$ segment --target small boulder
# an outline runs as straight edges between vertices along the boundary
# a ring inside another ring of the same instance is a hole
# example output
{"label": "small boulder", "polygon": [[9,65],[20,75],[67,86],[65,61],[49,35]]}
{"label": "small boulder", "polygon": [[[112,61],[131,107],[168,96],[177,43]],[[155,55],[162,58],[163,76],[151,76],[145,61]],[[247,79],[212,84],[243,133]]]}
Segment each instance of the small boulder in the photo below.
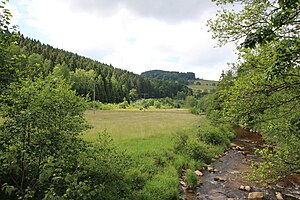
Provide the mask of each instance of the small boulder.
{"label": "small boulder", "polygon": [[277,200],[284,200],[282,194],[280,192],[276,192],[276,196]]}
{"label": "small boulder", "polygon": [[245,186],[242,185],[238,188],[241,190],[245,190]]}
{"label": "small boulder", "polygon": [[249,186],[245,186],[245,191],[250,192],[251,191],[251,187]]}
{"label": "small boulder", "polygon": [[180,185],[184,187],[187,187],[187,185],[184,181],[180,181]]}
{"label": "small boulder", "polygon": [[203,173],[201,171],[197,170],[194,172],[197,176],[203,176]]}
{"label": "small boulder", "polygon": [[214,168],[210,166],[208,166],[207,169],[209,172],[214,172]]}
{"label": "small boulder", "polygon": [[231,148],[239,146],[233,143],[231,143],[230,145],[230,149]]}
{"label": "small boulder", "polygon": [[248,199],[251,200],[259,200],[264,198],[264,193],[262,192],[252,192],[248,194]]}
{"label": "small boulder", "polygon": [[227,181],[225,179],[218,176],[214,177],[215,182],[216,181],[223,182]]}
{"label": "small boulder", "polygon": [[245,150],[245,148],[240,146],[238,146],[237,145],[236,150],[241,151]]}

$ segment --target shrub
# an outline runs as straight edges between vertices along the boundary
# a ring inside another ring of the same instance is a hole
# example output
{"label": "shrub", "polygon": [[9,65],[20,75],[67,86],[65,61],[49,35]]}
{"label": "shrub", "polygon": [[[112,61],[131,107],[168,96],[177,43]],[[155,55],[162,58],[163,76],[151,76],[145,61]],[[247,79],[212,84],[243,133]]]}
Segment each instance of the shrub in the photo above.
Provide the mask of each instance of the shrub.
{"label": "shrub", "polygon": [[200,109],[197,107],[193,107],[188,110],[193,114],[198,115],[200,114]]}
{"label": "shrub", "polygon": [[188,134],[187,134],[184,132],[177,132],[174,138],[175,142],[174,140],[174,148],[175,152],[179,153],[183,153],[186,152],[187,142],[189,138]]}
{"label": "shrub", "polygon": [[210,121],[206,121],[201,127],[199,136],[205,143],[215,145],[226,145],[226,146],[230,144],[230,139],[232,139],[234,135],[234,134],[231,127],[227,124],[223,124],[218,126],[214,125],[213,124],[212,126]]}
{"label": "shrub", "polygon": [[209,145],[208,145],[203,142],[199,141],[196,139],[190,139],[192,140],[188,140],[187,147],[188,155],[193,159],[205,162],[206,163],[210,163],[211,161],[211,154],[209,150],[210,149]]}
{"label": "shrub", "polygon": [[161,102],[157,100],[154,102],[155,109],[156,108],[158,109],[161,108]]}

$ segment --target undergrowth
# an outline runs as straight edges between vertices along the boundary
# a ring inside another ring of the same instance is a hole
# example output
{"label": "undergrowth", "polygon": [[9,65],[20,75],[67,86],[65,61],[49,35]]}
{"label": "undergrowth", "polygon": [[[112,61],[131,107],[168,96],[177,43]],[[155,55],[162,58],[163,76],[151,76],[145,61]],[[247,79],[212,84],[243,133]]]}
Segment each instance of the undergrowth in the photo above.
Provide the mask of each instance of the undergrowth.
{"label": "undergrowth", "polygon": [[126,198],[137,199],[180,199],[179,184],[179,180],[180,176],[185,177],[185,182],[190,189],[196,188],[201,182],[199,178],[195,175],[194,171],[202,168],[206,164],[210,164],[212,159],[215,155],[220,154],[225,151],[233,134],[229,126],[218,126],[214,125],[206,119],[204,123],[200,128],[200,129],[193,132],[185,131],[181,131],[175,134],[172,140],[165,140],[165,142],[173,142],[173,147],[164,149],[160,149],[144,152],[127,152],[126,155],[130,157],[130,165],[128,165],[128,169],[122,171],[123,175],[122,177],[126,177],[127,188],[132,188],[132,193]]}

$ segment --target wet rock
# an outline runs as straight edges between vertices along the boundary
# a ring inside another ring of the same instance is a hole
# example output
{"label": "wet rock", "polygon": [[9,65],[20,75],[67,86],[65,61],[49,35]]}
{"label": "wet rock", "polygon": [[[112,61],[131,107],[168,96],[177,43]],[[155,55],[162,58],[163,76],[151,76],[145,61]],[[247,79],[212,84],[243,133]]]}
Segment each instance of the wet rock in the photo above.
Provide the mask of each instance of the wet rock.
{"label": "wet rock", "polygon": [[214,168],[210,166],[207,167],[208,172],[214,173],[212,172],[214,172]]}
{"label": "wet rock", "polygon": [[246,186],[242,185],[238,188],[241,190],[249,192],[251,191],[251,187],[250,186]]}
{"label": "wet rock", "polygon": [[230,148],[235,148],[239,145],[232,143],[231,143],[230,146]]}
{"label": "wet rock", "polygon": [[249,186],[245,186],[245,191],[251,192],[249,191],[251,191],[251,187]]}
{"label": "wet rock", "polygon": [[218,176],[214,177],[215,182],[216,181],[223,182],[227,181],[225,179]]}
{"label": "wet rock", "polygon": [[277,200],[284,200],[282,194],[280,192],[276,192],[276,196]]}
{"label": "wet rock", "polygon": [[236,150],[241,151],[245,150],[245,148],[240,146],[238,146],[237,145]]}
{"label": "wet rock", "polygon": [[251,200],[259,200],[264,198],[264,193],[262,192],[253,192],[248,194],[248,199]]}
{"label": "wet rock", "polygon": [[197,176],[203,176],[203,173],[201,171],[197,170],[194,172]]}
{"label": "wet rock", "polygon": [[214,168],[213,171],[213,173],[218,173],[220,171]]}

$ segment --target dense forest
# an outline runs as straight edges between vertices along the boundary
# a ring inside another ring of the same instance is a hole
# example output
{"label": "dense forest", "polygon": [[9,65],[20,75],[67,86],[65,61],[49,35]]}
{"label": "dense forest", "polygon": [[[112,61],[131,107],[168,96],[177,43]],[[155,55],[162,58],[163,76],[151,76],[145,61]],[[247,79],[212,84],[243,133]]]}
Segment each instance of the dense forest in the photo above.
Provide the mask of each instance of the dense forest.
{"label": "dense forest", "polygon": [[160,80],[154,80],[150,78],[143,77],[128,71],[119,69],[109,65],[63,50],[51,47],[33,39],[25,38],[21,34],[18,41],[18,46],[14,46],[13,53],[24,56],[24,58],[20,64],[26,69],[26,76],[36,76],[41,75],[45,76],[54,71],[56,74],[61,75],[66,79],[70,80],[73,84],[73,88],[81,95],[88,95],[92,99],[95,89],[95,99],[105,103],[117,103],[122,102],[125,97],[128,101],[133,100],[130,96],[130,92],[136,92],[138,97],[150,97],[154,98],[175,97],[178,92],[183,92],[186,94],[190,94],[193,92],[183,84]]}
{"label": "dense forest", "polygon": [[161,80],[166,80],[173,81],[184,84],[189,84],[189,81],[194,81],[196,78],[194,73],[192,72],[188,72],[186,73],[169,71],[157,70],[150,70],[152,71],[147,71],[142,73],[141,75],[145,77],[153,78]]}

